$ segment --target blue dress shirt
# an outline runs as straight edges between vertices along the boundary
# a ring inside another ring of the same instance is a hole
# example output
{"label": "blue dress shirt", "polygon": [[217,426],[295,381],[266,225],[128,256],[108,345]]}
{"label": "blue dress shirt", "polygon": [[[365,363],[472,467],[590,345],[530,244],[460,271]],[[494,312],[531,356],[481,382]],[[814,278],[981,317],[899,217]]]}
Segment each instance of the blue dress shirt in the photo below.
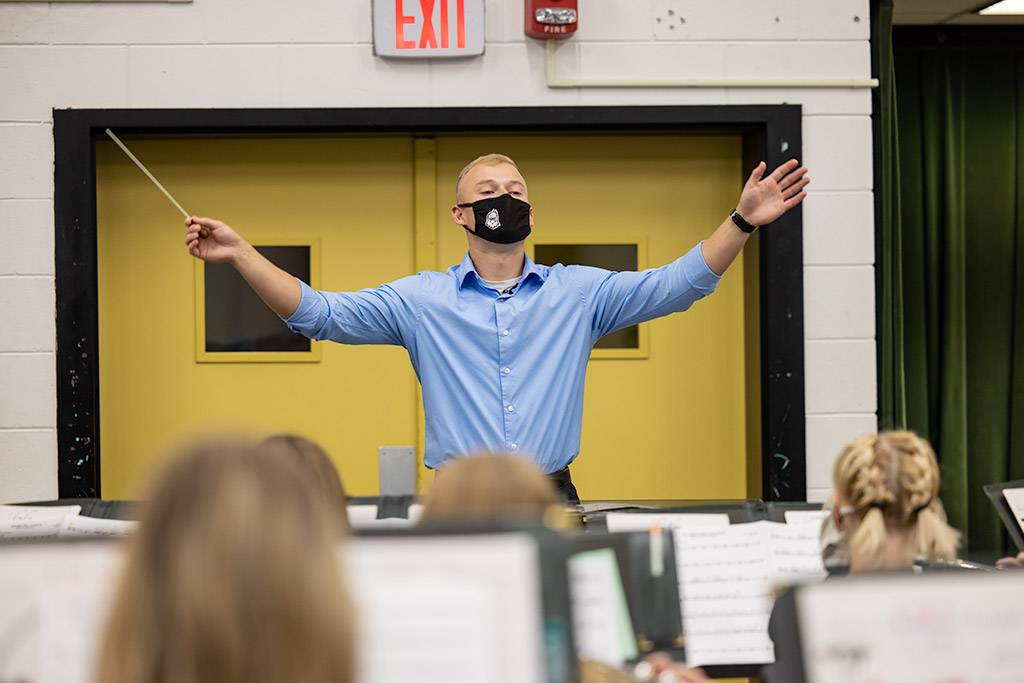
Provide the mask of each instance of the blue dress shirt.
{"label": "blue dress shirt", "polygon": [[450,458],[479,451],[517,451],[531,455],[545,472],[555,472],[567,466],[578,454],[581,434],[585,372],[592,347],[604,334],[687,308],[714,290],[720,278],[705,263],[699,244],[668,266],[636,272],[613,272],[589,266],[538,265],[526,256],[522,281],[509,295],[483,285],[469,256],[445,272],[422,272],[375,288],[352,292],[317,292],[301,281],[301,304],[285,322],[291,330],[311,338],[351,344],[391,344],[405,347],[421,384],[425,416],[425,465],[435,469]]}

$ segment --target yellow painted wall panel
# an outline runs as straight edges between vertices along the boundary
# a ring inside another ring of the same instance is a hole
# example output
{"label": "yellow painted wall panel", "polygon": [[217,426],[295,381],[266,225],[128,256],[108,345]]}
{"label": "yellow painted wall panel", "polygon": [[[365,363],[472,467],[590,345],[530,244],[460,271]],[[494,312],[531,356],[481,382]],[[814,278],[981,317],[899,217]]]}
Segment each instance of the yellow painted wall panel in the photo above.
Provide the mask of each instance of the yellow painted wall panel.
{"label": "yellow painted wall panel", "polygon": [[[377,493],[377,446],[416,444],[416,380],[403,348],[324,344],[321,363],[198,364],[194,354],[193,261],[184,249],[184,221],[113,144],[102,140],[97,147],[97,185],[100,333],[101,465],[104,497],[123,498],[138,495],[138,486],[173,445],[197,433],[224,430],[257,436],[291,430],[323,442],[338,464],[350,493]],[[407,275],[414,269],[411,138],[301,138],[129,140],[132,149],[190,212],[223,219],[252,242],[320,239],[322,287],[339,291],[369,287]]]}

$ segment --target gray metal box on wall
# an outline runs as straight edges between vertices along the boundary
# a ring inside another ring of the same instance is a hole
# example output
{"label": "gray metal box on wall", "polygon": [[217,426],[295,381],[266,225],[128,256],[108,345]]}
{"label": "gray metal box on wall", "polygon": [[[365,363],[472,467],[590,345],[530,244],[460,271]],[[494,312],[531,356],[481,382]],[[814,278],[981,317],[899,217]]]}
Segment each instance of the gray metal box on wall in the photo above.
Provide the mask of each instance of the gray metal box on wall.
{"label": "gray metal box on wall", "polygon": [[484,14],[484,0],[373,0],[374,51],[376,55],[384,57],[417,58],[460,57],[478,55],[484,52],[485,27]]}
{"label": "gray metal box on wall", "polygon": [[378,448],[379,466],[379,492],[381,496],[391,496],[416,495],[416,470],[417,466],[415,448],[411,446],[382,446]]}

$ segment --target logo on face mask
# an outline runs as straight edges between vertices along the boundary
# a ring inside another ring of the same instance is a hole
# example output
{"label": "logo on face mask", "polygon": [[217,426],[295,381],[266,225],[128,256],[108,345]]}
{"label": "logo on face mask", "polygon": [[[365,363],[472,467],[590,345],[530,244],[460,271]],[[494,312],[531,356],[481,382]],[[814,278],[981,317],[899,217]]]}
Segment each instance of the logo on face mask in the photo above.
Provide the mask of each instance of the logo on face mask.
{"label": "logo on face mask", "polygon": [[[480,238],[498,244],[510,244],[523,241],[531,234],[531,207],[528,203],[509,194],[505,194],[497,197],[486,197],[471,203],[460,203],[455,206],[462,208],[472,208],[476,228],[472,230],[463,224],[464,229]],[[480,226],[484,226],[488,229],[484,231]]]}

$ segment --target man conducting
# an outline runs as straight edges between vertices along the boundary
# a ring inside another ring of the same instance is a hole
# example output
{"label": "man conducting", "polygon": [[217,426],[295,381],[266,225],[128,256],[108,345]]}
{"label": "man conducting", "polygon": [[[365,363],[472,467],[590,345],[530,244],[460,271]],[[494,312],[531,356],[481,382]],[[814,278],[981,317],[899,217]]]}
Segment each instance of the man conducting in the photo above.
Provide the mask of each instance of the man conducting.
{"label": "man conducting", "polygon": [[317,292],[266,259],[229,226],[213,218],[187,218],[185,242],[190,254],[205,261],[231,263],[265,303],[282,318],[290,329],[313,339],[353,344],[389,344],[405,346],[421,384],[426,424],[424,464],[435,469],[457,456],[484,450],[528,453],[550,475],[568,502],[579,502],[569,471],[580,445],[585,373],[591,349],[600,338],[616,330],[689,308],[697,300],[709,294],[757,227],[771,223],[804,199],[809,178],[796,160],[790,160],[766,176],[764,161],[754,169],[744,186],[736,208],[709,237],[669,265],[638,272],[612,272],[588,266],[536,265],[525,253],[524,244],[535,223],[526,182],[513,160],[503,155],[491,154],[476,158],[459,173],[451,214],[455,223],[466,230],[469,251],[461,263],[443,272],[422,272],[373,289],[350,292]]}

